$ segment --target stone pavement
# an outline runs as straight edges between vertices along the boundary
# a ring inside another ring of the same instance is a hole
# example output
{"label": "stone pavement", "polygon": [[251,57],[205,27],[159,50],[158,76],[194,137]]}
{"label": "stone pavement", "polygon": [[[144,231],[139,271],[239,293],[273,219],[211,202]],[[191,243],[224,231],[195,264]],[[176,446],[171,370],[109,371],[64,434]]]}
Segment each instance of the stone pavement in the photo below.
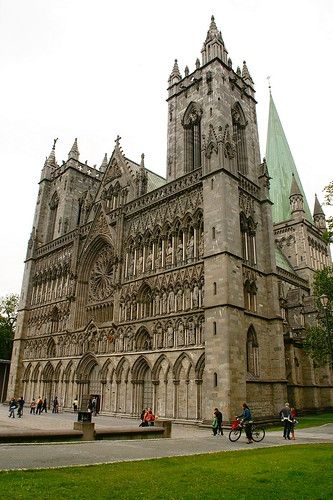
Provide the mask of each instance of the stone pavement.
{"label": "stone pavement", "polygon": [[[215,452],[281,446],[291,446],[295,444],[314,443],[333,443],[333,414],[332,423],[319,427],[296,431],[296,441],[287,441],[282,438],[282,432],[268,432],[263,442],[247,445],[243,435],[237,443],[230,443],[227,430],[223,436],[212,436],[210,429],[198,428],[198,426],[173,424],[172,438],[168,439],[128,440],[110,440],[87,442],[77,442],[44,444],[0,444],[0,470],[17,469],[29,469],[97,464],[177,456],[181,456]],[[30,415],[26,408],[22,418],[9,419],[7,406],[0,406],[0,425],[2,431],[10,430],[37,429],[72,429],[77,416],[72,413]],[[139,420],[117,418],[106,416],[99,416],[92,418],[97,428],[131,425],[135,423],[139,424]]]}

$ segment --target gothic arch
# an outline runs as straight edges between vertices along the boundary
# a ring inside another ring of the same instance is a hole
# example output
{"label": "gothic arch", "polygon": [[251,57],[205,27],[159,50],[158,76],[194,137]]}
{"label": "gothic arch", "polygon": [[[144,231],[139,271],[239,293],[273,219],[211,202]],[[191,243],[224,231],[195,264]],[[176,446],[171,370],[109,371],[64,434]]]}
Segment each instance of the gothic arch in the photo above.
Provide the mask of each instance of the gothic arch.
{"label": "gothic arch", "polygon": [[151,373],[151,368],[149,363],[145,357],[144,356],[140,356],[134,363],[131,370],[132,380],[138,381],[142,381],[144,378],[146,372],[148,369]]}
{"label": "gothic arch", "polygon": [[29,363],[26,368],[24,372],[24,374],[22,380],[23,381],[27,381],[27,383],[30,379],[32,367],[32,365],[33,364]]}
{"label": "gothic arch", "polygon": [[56,357],[56,347],[55,340],[52,338],[50,338],[47,343],[47,358],[52,358]]}
{"label": "gothic arch", "polygon": [[248,159],[247,155],[246,134],[246,129],[247,123],[244,112],[239,102],[236,102],[233,106],[231,110],[232,121],[233,129],[233,139],[236,145],[237,164],[237,168],[240,173],[247,175],[248,171]]}
{"label": "gothic arch", "polygon": [[151,350],[152,346],[151,337],[148,331],[145,327],[140,327],[138,331],[136,333],[134,338],[135,346],[135,350],[138,351],[144,351]]}
{"label": "gothic arch", "polygon": [[116,380],[120,381],[122,379],[122,375],[124,375],[124,380],[126,381],[128,380],[128,376],[130,369],[129,363],[125,357],[122,357],[118,363],[118,364],[115,371],[116,375]]}
{"label": "gothic arch", "polygon": [[53,378],[54,373],[54,369],[51,363],[49,362],[47,362],[47,363],[43,369],[42,373],[42,377],[44,381],[51,381]]}
{"label": "gothic arch", "polygon": [[77,367],[76,374],[77,374],[77,378],[81,380],[88,379],[89,377],[90,372],[94,369],[97,364],[98,367],[98,363],[96,357],[91,353],[86,353],[81,359]]}
{"label": "gothic arch", "polygon": [[257,339],[257,335],[252,324],[247,331],[246,348],[247,372],[254,376],[259,376],[259,345]]}
{"label": "gothic arch", "polygon": [[75,327],[82,327],[90,319],[86,307],[89,302],[93,303],[102,301],[112,296],[114,284],[115,265],[116,265],[114,248],[114,244],[111,238],[105,235],[98,235],[89,245],[80,259],[78,274],[77,295],[76,293],[77,303],[75,322]]}
{"label": "gothic arch", "polygon": [[163,354],[159,356],[159,357],[156,361],[153,367],[152,372],[152,379],[154,380],[158,380],[160,376],[160,373],[163,368],[163,365],[167,365],[166,366],[164,373],[164,379],[167,380],[170,369],[170,363],[166,355]]}
{"label": "gothic arch", "polygon": [[205,353],[203,353],[198,360],[195,367],[195,376],[197,380],[202,380],[203,378],[203,374],[205,366]]}
{"label": "gothic arch", "polygon": [[201,166],[201,127],[202,109],[199,104],[195,102],[191,102],[188,106],[183,116],[182,123],[184,130],[185,170],[185,172],[189,172]]}
{"label": "gothic arch", "polygon": [[183,367],[184,363],[184,361],[188,361],[188,364],[185,375],[187,379],[191,369],[193,366],[192,360],[190,358],[187,354],[183,352],[180,355],[174,363],[173,372],[174,379],[177,380],[179,379],[180,372]]}

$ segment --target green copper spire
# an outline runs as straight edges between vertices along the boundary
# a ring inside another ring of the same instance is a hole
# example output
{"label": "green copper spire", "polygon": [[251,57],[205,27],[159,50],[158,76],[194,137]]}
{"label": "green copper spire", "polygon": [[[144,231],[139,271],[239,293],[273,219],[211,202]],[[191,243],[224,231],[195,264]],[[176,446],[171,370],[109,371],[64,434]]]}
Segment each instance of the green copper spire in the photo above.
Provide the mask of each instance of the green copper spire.
{"label": "green copper spire", "polygon": [[285,221],[291,218],[290,197],[293,175],[303,197],[305,217],[309,222],[313,221],[303,188],[281,123],[271,93],[270,95],[270,101],[266,151],[266,160],[270,177],[271,177],[270,186],[270,196],[271,200],[274,204],[272,208],[272,215],[274,223]]}

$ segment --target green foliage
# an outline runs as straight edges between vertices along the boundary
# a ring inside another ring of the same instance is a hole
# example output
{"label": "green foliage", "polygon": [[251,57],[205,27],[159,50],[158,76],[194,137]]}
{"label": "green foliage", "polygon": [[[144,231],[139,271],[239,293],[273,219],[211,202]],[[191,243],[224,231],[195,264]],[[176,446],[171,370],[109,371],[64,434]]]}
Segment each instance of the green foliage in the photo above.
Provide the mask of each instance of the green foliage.
{"label": "green foliage", "polygon": [[[332,313],[333,303],[333,267],[327,267],[322,270],[316,272],[314,279],[314,294],[317,307],[319,312],[317,325],[308,328],[306,334],[306,338],[304,342],[305,349],[318,365],[323,366],[327,361],[329,353],[330,355],[329,344],[329,340],[328,336],[330,335],[331,339],[331,345],[333,342],[333,317]],[[324,294],[327,295],[329,299],[329,303],[326,311],[323,307],[320,300],[320,296]]]}
{"label": "green foliage", "polygon": [[17,294],[10,294],[0,299],[0,359],[10,359],[12,350],[13,341],[17,316],[17,310],[18,306],[19,298]]}
{"label": "green foliage", "polygon": [[87,500],[92,498],[105,499],[139,499],[144,498],[164,500],[221,499],[267,499],[296,498],[325,499],[332,498],[332,475],[333,449],[332,445],[316,444],[314,445],[298,445],[217,453],[184,457],[177,457],[152,460],[117,463],[84,467],[23,471],[0,472],[0,492],[4,498],[27,499],[50,499],[57,498]]}

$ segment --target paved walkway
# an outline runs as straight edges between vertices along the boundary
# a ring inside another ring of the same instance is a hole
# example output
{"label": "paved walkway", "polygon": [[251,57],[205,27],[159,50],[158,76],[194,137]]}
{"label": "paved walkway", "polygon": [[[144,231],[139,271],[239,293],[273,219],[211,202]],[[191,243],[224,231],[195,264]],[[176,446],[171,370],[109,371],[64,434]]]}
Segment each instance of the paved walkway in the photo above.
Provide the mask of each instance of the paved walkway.
{"label": "paved walkway", "polygon": [[[230,443],[227,431],[224,436],[212,436],[210,430],[188,425],[173,424],[172,439],[125,440],[116,441],[111,440],[88,442],[81,442],[42,444],[0,444],[0,470],[17,469],[28,469],[86,465],[158,458],[224,451],[282,446],[291,446],[295,444],[312,443],[333,443],[333,423],[318,427],[296,431],[297,441],[287,441],[282,438],[282,432],[269,432],[261,443],[247,445],[245,436],[235,443]],[[23,418],[9,419],[7,407],[0,406],[0,425],[2,431],[10,430],[37,429],[73,429],[73,423],[77,416],[72,413],[30,415],[26,409]],[[105,416],[98,416],[93,419],[97,428],[139,424],[139,420],[117,418]]]}

